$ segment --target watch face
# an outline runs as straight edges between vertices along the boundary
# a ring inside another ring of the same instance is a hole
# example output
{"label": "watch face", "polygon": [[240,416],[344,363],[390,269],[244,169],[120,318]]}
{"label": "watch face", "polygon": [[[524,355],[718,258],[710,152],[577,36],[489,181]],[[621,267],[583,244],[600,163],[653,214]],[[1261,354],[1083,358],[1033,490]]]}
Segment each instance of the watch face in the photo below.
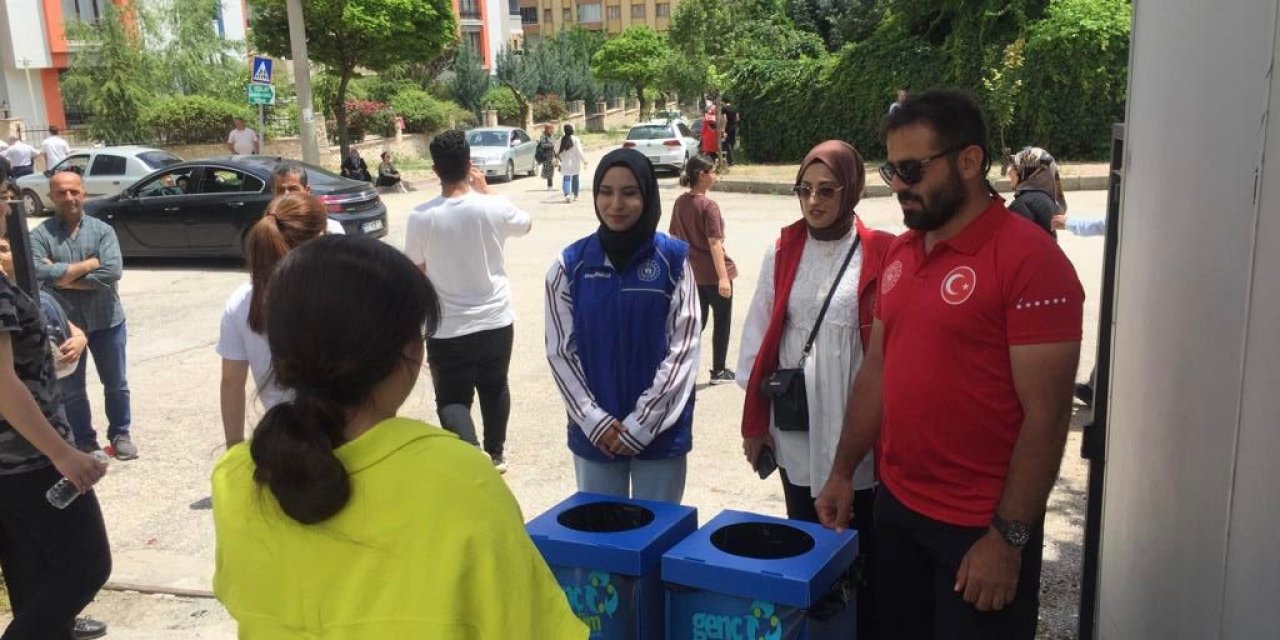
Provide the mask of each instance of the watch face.
{"label": "watch face", "polygon": [[1029,540],[1030,534],[1028,527],[1022,523],[1014,522],[1009,522],[1008,530],[1005,535],[1006,539],[1011,545],[1019,547],[1026,545]]}

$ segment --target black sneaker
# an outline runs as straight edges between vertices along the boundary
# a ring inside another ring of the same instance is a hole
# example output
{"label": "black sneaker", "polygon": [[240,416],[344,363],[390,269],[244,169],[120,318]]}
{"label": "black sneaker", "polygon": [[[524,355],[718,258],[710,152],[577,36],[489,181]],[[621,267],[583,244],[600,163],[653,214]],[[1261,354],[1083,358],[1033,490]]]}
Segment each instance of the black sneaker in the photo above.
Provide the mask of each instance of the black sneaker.
{"label": "black sneaker", "polygon": [[733,383],[736,379],[735,372],[726,368],[718,371],[711,371],[710,384],[712,385],[716,385],[724,383]]}
{"label": "black sneaker", "polygon": [[78,441],[75,445],[78,450],[84,453],[91,454],[102,449],[95,439],[94,441]]}
{"label": "black sneaker", "polygon": [[1074,397],[1082,402],[1087,407],[1092,407],[1093,401],[1093,389],[1088,383],[1076,383],[1074,389]]}
{"label": "black sneaker", "polygon": [[88,640],[105,636],[107,633],[107,625],[100,621],[87,617],[79,617],[75,619],[73,629],[73,637],[77,640]]}

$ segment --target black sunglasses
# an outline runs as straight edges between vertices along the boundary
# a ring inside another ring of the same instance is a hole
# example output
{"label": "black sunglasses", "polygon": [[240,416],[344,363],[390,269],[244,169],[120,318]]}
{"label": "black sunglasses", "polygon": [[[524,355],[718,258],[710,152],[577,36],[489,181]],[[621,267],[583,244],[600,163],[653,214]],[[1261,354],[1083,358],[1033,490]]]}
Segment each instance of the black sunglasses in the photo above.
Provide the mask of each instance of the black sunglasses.
{"label": "black sunglasses", "polygon": [[928,164],[934,160],[962,150],[972,145],[964,144],[955,146],[931,156],[917,160],[904,160],[897,163],[886,163],[880,166],[879,173],[886,184],[891,184],[895,177],[900,178],[904,184],[911,185],[919,183],[923,178],[923,172]]}

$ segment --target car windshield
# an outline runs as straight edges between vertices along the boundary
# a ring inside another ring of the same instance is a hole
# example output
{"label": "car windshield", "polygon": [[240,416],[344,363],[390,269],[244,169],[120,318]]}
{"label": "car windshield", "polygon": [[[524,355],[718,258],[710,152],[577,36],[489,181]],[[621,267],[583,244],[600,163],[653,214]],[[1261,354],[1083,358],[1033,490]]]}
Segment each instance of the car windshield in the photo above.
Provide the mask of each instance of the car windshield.
{"label": "car windshield", "polygon": [[631,129],[627,137],[628,140],[653,140],[673,137],[669,125],[648,125],[646,126],[638,126]]}
{"label": "car windshield", "polygon": [[505,131],[472,131],[467,135],[468,144],[473,147],[507,147],[511,138],[509,133]]}
{"label": "car windshield", "polygon": [[150,151],[138,154],[138,158],[147,166],[152,170],[160,169],[181,162],[181,158],[172,154],[161,151]]}

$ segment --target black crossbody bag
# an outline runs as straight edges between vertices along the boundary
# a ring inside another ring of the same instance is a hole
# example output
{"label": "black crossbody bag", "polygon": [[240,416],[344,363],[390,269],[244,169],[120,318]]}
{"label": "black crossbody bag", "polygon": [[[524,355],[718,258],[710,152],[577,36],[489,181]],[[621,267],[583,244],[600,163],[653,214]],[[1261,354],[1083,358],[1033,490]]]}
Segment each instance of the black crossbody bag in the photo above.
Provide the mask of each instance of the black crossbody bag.
{"label": "black crossbody bag", "polygon": [[818,332],[835,292],[841,281],[860,243],[860,236],[855,233],[854,242],[839,271],[825,300],[803,350],[799,366],[795,368],[775,370],[768,378],[761,383],[761,391],[771,399],[774,424],[780,431],[805,432],[809,431],[809,416],[807,394],[804,373],[804,365],[809,355]]}

